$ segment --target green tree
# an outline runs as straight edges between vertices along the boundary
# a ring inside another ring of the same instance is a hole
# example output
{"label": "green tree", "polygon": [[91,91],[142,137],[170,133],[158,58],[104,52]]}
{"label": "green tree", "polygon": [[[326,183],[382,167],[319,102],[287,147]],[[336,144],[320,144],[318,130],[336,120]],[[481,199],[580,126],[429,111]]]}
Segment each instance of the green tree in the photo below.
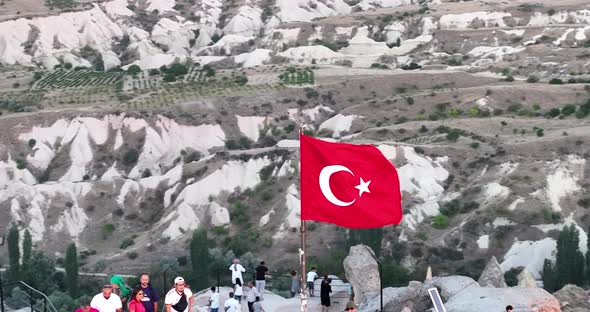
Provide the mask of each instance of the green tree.
{"label": "green tree", "polygon": [[375,253],[376,256],[379,257],[381,253],[381,245],[383,237],[383,228],[374,228],[372,229],[353,229],[349,230],[348,245],[351,246],[362,244],[369,246]]}
{"label": "green tree", "polygon": [[127,72],[130,75],[135,76],[141,72],[141,68],[137,65],[132,65],[128,67]]}
{"label": "green tree", "polygon": [[447,228],[449,224],[449,220],[448,216],[440,214],[439,213],[433,220],[433,227],[437,229],[445,229]]}
{"label": "green tree", "polygon": [[579,233],[575,226],[573,225],[564,227],[559,236],[557,243],[557,250],[555,268],[556,277],[555,282],[555,290],[560,289],[567,284],[574,284],[582,286],[584,279],[584,257],[582,253],[579,249]]}
{"label": "green tree", "polygon": [[29,265],[31,257],[32,247],[32,237],[28,229],[24,231],[23,245],[22,266],[22,271],[25,272],[29,269]]}
{"label": "green tree", "polygon": [[79,267],[78,262],[76,245],[72,242],[67,248],[64,262],[64,266],[66,274],[66,287],[71,297],[76,298],[78,294],[78,285],[79,287],[78,278],[79,280],[78,273]]}
{"label": "green tree", "polygon": [[179,76],[184,75],[188,73],[188,68],[187,66],[183,64],[175,63],[169,68],[168,73],[170,73],[176,76]]}
{"label": "green tree", "polygon": [[9,262],[10,267],[9,268],[9,277],[12,281],[16,281],[20,279],[20,259],[19,238],[19,234],[18,229],[15,224],[12,224],[8,234],[7,241],[8,246]]}
{"label": "green tree", "polygon": [[552,262],[548,259],[545,259],[543,267],[542,277],[544,288],[545,289],[550,292],[555,292],[553,291],[557,290],[555,284],[555,275]]}
{"label": "green tree", "polygon": [[45,255],[41,252],[33,251],[31,256],[30,265],[30,270],[26,272],[26,277],[25,279],[32,287],[37,289],[44,293],[51,293],[51,292],[55,286],[54,280],[55,268],[55,262],[50,258]]}
{"label": "green tree", "polygon": [[205,289],[208,285],[208,281],[209,273],[208,275],[209,255],[208,244],[207,231],[204,229],[193,231],[193,236],[190,245],[190,254],[193,278],[194,276],[196,278],[194,282],[197,289]]}

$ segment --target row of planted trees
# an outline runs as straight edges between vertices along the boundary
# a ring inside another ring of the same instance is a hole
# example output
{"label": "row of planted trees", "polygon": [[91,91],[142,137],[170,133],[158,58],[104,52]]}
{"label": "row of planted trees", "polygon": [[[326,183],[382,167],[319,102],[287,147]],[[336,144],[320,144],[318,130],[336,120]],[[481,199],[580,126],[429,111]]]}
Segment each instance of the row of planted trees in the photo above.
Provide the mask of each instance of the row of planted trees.
{"label": "row of planted trees", "polygon": [[[76,306],[75,300],[81,296],[81,289],[79,284],[78,263],[78,255],[76,246],[72,243],[67,248],[63,263],[65,272],[61,272],[56,268],[56,263],[52,258],[48,257],[42,252],[34,249],[31,235],[28,229],[23,232],[22,245],[22,254],[19,246],[21,234],[16,226],[12,225],[8,232],[7,241],[7,245],[9,261],[9,267],[7,271],[7,275],[3,280],[4,286],[8,283],[22,281],[34,288],[48,295],[52,301],[64,302],[68,302],[65,308]],[[7,287],[8,294],[12,294],[17,284],[11,284],[15,287]]]}

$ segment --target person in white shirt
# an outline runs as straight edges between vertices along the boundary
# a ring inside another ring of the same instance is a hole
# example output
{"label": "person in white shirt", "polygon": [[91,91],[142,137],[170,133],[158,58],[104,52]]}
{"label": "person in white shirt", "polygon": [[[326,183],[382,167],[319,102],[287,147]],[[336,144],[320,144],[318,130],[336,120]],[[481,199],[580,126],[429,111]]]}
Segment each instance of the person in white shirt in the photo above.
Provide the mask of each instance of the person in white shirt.
{"label": "person in white shirt", "polygon": [[310,272],[307,273],[307,280],[306,278],[307,284],[307,288],[309,289],[310,295],[312,298],[314,295],[314,283],[315,281],[318,277],[317,271],[315,267],[312,267]]}
{"label": "person in white shirt", "polygon": [[246,272],[245,268],[240,264],[240,260],[238,259],[234,259],[232,264],[229,268],[229,269],[232,273],[232,284],[237,284],[238,279],[242,285],[244,281],[244,280],[242,276],[242,272]]}
{"label": "person in white shirt", "polygon": [[229,294],[229,299],[225,301],[224,308],[224,312],[240,312],[241,310],[241,306],[239,302],[234,298],[234,294],[235,293],[231,292]]}
{"label": "person in white shirt", "polygon": [[210,312],[218,312],[219,306],[219,293],[217,292],[215,287],[211,287],[211,294],[209,298],[210,308]]}
{"label": "person in white shirt", "polygon": [[181,277],[176,277],[174,281],[174,288],[169,291],[165,297],[165,306],[166,312],[192,312],[192,309],[194,301],[193,295],[190,289],[185,288],[185,280]]}
{"label": "person in white shirt", "polygon": [[104,285],[101,293],[94,296],[90,304],[91,307],[98,310],[100,312],[122,312],[122,302],[119,296],[111,292],[113,291],[112,285],[108,284]]}
{"label": "person in white shirt", "polygon": [[252,282],[248,282],[246,291],[247,291],[246,295],[246,299],[248,306],[249,312],[254,312],[254,308],[253,308],[255,301],[256,303],[256,298],[260,298],[260,294],[257,289]]}
{"label": "person in white shirt", "polygon": [[242,283],[239,283],[235,285],[234,288],[235,299],[240,303],[241,303],[241,299],[243,295],[243,288],[241,284]]}
{"label": "person in white shirt", "polygon": [[260,301],[260,297],[256,297],[256,301],[253,306],[253,311],[256,312],[267,312],[263,309],[262,304]]}

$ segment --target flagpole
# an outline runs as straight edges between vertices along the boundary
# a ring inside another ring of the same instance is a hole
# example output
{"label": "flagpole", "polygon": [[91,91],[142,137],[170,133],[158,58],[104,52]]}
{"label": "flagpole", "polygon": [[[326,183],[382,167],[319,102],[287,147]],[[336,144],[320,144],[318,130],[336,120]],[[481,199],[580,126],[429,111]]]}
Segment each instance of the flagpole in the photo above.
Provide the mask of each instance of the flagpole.
{"label": "flagpole", "polygon": [[[301,271],[301,312],[307,312],[307,308],[306,277],[306,222],[301,216],[301,225],[300,229],[301,241],[300,255]],[[301,143],[301,135],[303,135],[303,126],[299,126],[300,145]],[[300,178],[300,203],[303,203],[301,196],[302,192],[301,187],[301,175]],[[300,148],[300,164],[301,162],[301,146]]]}

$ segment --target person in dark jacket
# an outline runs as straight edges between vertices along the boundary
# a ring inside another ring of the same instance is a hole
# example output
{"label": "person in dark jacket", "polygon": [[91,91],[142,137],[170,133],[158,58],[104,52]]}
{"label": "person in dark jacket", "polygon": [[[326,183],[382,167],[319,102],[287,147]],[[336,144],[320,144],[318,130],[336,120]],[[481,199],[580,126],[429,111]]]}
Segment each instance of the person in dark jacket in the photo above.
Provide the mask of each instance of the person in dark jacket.
{"label": "person in dark jacket", "polygon": [[322,312],[327,311],[331,304],[330,299],[330,293],[332,292],[330,284],[332,280],[326,275],[325,275],[323,280],[322,281],[320,291],[320,296],[322,308]]}
{"label": "person in dark jacket", "polygon": [[160,298],[156,290],[152,286],[150,282],[150,278],[148,273],[142,273],[140,276],[140,281],[139,285],[143,291],[143,297],[142,302],[145,308],[146,312],[158,312],[158,302]]}

